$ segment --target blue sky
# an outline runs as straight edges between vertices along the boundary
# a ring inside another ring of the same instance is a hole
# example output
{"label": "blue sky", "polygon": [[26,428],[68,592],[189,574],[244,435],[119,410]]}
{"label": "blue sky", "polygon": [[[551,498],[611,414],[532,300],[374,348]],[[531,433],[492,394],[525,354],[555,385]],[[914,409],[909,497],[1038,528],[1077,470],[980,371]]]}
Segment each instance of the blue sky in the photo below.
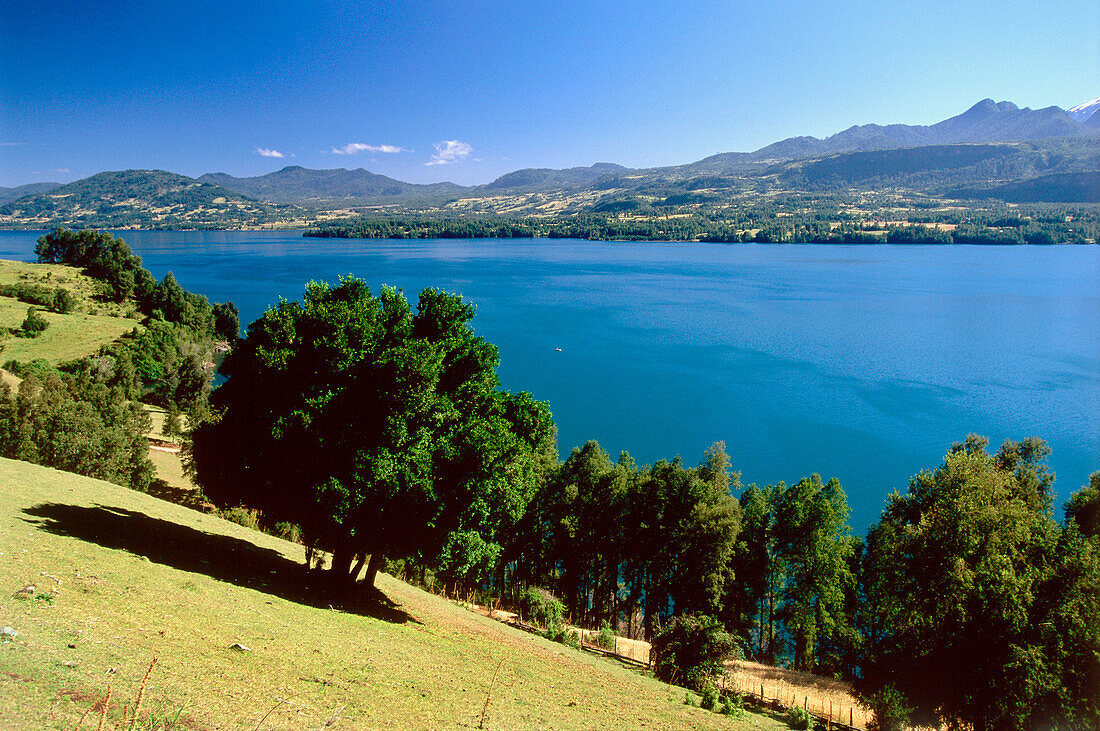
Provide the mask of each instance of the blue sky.
{"label": "blue sky", "polygon": [[1100,96],[1100,4],[1091,1],[1001,2],[831,2],[642,2],[590,0],[583,2],[352,2],[313,0],[147,2],[0,0],[0,185],[73,180],[103,170],[152,167],[192,175],[216,171],[255,176],[292,163],[314,168],[359,167],[413,182],[481,183],[521,167],[565,167],[609,160],[634,167],[687,163],[721,151],[748,151],[792,135],[826,136],[860,122],[931,124],[988,97],[1032,107],[1069,106]]}

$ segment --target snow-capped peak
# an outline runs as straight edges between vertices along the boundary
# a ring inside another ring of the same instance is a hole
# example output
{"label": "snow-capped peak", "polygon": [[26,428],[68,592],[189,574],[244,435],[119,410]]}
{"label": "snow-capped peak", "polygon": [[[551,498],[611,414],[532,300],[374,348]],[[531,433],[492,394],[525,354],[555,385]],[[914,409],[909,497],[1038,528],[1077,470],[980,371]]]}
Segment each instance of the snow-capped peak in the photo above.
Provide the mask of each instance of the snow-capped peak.
{"label": "snow-capped peak", "polygon": [[1075,106],[1067,110],[1068,114],[1074,119],[1079,122],[1085,122],[1091,117],[1093,113],[1100,109],[1100,96],[1094,99]]}

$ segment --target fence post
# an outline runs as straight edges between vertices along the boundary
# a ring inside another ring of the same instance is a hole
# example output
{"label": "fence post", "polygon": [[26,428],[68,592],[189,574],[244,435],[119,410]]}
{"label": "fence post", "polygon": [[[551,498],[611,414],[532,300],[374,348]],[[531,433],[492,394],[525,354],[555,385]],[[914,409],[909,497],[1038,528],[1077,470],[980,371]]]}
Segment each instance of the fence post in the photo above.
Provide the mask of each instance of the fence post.
{"label": "fence post", "polygon": [[854,728],[854,708],[850,707],[850,721],[849,726]]}

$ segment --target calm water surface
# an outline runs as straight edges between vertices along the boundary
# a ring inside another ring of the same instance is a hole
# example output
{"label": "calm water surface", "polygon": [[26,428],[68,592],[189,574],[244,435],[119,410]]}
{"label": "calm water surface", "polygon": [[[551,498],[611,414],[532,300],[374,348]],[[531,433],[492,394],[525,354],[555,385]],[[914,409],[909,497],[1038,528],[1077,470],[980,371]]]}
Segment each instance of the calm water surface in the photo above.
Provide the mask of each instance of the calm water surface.
{"label": "calm water surface", "polygon": [[[796,480],[813,472],[839,477],[850,498],[853,528],[860,533],[877,518],[888,492],[905,489],[909,475],[939,465],[948,446],[971,432],[988,435],[994,447],[1006,438],[1042,437],[1052,445],[1060,502],[1100,466],[1100,247],[970,247],[604,243],[569,240],[384,241],[305,239],[292,232],[120,232],[158,278],[171,269],[185,288],[237,304],[247,324],[279,297],[300,299],[305,281],[355,274],[376,289],[384,283],[402,287],[411,300],[426,285],[461,293],[476,304],[475,330],[501,349],[500,378],[509,390],[527,390],[552,405],[562,453],[593,438],[614,456],[627,449],[640,464],[678,455],[695,465],[712,442],[723,439],[746,484]],[[0,232],[0,258],[31,260],[37,232]]]}

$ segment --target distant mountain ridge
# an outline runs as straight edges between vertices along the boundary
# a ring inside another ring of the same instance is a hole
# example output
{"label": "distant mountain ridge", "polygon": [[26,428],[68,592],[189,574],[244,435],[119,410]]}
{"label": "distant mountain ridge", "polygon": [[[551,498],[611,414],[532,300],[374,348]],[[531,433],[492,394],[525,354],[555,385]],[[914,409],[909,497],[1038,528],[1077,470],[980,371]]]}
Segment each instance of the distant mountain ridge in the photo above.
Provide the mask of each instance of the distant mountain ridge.
{"label": "distant mountain ridge", "polygon": [[62,186],[62,183],[52,182],[43,182],[39,183],[33,183],[12,187],[0,187],[0,205],[25,196],[44,193]]}
{"label": "distant mountain ridge", "polygon": [[252,199],[224,187],[162,170],[106,171],[38,194],[24,196],[0,206],[0,222],[20,221],[45,227],[59,224],[101,227],[125,227],[131,225],[198,228],[231,225],[254,225],[267,222],[278,209],[270,204]]}
{"label": "distant mountain ridge", "polygon": [[202,175],[196,180],[221,186],[258,199],[278,203],[299,203],[366,199],[386,197],[418,195],[447,195],[463,190],[462,186],[447,182],[422,185],[403,182],[362,168],[351,170],[343,168],[315,170],[297,166],[288,166],[274,172],[254,177],[236,177],[223,173],[210,173]]}
{"label": "distant mountain ridge", "polygon": [[514,213],[521,210],[620,212],[650,205],[695,205],[740,191],[773,187],[785,190],[906,189],[928,195],[962,195],[1036,201],[1099,202],[1100,159],[1100,99],[1079,105],[1070,112],[1054,107],[1036,110],[986,99],[958,115],[932,125],[858,125],[823,139],[793,136],[751,152],[720,153],[689,164],[638,170],[607,162],[564,169],[529,168],[512,171],[487,184],[467,187],[451,183],[411,184],[362,169],[309,169],[295,165],[256,177],[237,177],[224,173],[208,173],[196,179],[159,170],[106,171],[69,184],[41,183],[0,190],[0,225],[69,225],[173,227],[226,227],[308,221],[312,216],[296,204],[316,209],[385,205],[393,212],[407,214],[446,206],[460,198],[476,201],[473,211]]}
{"label": "distant mountain ridge", "polygon": [[686,174],[732,174],[748,172],[778,162],[841,153],[967,143],[1008,142],[1089,135],[1093,129],[1077,121],[1067,112],[1057,107],[1048,107],[1040,110],[1022,109],[1010,102],[984,99],[963,113],[929,126],[895,124],[887,125],[870,124],[855,126],[823,139],[803,136],[785,139],[750,153],[720,153],[676,169]]}
{"label": "distant mountain ridge", "polygon": [[1090,122],[1100,122],[1100,117],[1097,117],[1096,113],[1100,108],[1100,97],[1088,101],[1077,105],[1067,110],[1067,113],[1074,119],[1079,122],[1087,124]]}

